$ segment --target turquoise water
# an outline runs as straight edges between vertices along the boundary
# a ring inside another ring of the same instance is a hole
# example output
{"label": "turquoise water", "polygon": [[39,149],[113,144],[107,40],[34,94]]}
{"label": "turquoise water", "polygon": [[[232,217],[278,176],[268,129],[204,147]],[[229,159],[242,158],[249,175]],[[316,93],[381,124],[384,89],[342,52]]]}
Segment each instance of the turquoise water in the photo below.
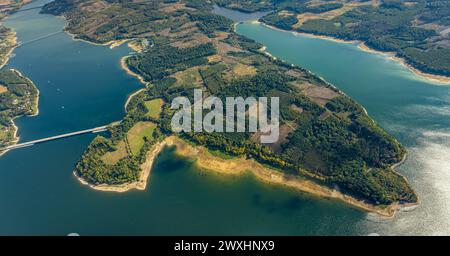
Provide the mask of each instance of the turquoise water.
{"label": "turquoise water", "polygon": [[[450,112],[448,103],[449,88],[419,82],[404,68],[379,56],[360,52],[355,46],[299,37],[250,24],[238,25],[238,31],[268,45],[268,51],[293,63],[300,64],[323,76],[363,104],[378,122],[408,146],[412,156],[399,171],[408,176],[422,198],[423,204],[414,211],[402,213],[393,221],[383,221],[339,202],[315,198],[292,190],[260,183],[252,177],[227,177],[201,172],[189,162],[174,156],[170,150],[163,153],[153,168],[147,190],[119,194],[94,191],[80,184],[72,174],[74,165],[94,135],[85,135],[51,142],[9,152],[0,158],[0,235],[64,235],[74,232],[84,235],[306,235],[364,235],[376,232],[383,235],[450,233],[449,150],[448,116]],[[123,105],[128,95],[142,86],[120,69],[119,59],[131,51],[125,47],[111,49],[73,40],[63,32],[47,38],[24,45],[16,49],[7,67],[18,69],[33,80],[41,92],[39,116],[17,119],[22,141],[98,126],[120,119],[124,115]],[[31,10],[11,16],[4,24],[18,32],[19,40],[23,42],[62,30],[65,20],[51,16],[38,14],[38,10]],[[37,6],[45,2],[41,0],[31,4]]]}

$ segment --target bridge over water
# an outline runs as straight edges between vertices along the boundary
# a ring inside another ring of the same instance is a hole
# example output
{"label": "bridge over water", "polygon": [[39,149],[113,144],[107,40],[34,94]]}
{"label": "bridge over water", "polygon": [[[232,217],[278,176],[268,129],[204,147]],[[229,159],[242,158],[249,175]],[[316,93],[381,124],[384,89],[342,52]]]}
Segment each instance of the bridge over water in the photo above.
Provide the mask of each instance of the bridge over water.
{"label": "bridge over water", "polygon": [[24,42],[18,42],[17,47],[24,46],[22,45],[30,44],[34,42],[42,40],[65,32],[63,31],[59,31],[51,33],[32,39]]}
{"label": "bridge over water", "polygon": [[114,122],[113,124],[93,128],[74,132],[58,135],[40,139],[22,143],[20,143],[2,148],[0,148],[0,152],[12,150],[26,147],[33,146],[33,145],[46,142],[65,138],[70,137],[76,136],[89,133],[97,133],[106,131],[108,128],[117,125],[121,123],[119,122]]}

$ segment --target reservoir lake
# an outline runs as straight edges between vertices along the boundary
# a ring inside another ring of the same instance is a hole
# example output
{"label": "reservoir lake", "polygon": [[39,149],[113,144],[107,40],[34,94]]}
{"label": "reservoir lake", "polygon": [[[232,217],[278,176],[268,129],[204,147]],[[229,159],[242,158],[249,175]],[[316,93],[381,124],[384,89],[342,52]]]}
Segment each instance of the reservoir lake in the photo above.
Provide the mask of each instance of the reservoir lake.
{"label": "reservoir lake", "polygon": [[[193,163],[175,155],[167,149],[156,161],[149,179],[147,190],[122,193],[111,193],[95,191],[79,183],[72,173],[77,160],[95,135],[91,134],[54,141],[8,152],[0,158],[0,235],[66,235],[73,232],[82,235],[365,235],[450,234],[450,87],[425,81],[400,64],[383,55],[364,52],[354,44],[346,44],[274,30],[257,23],[243,22],[236,26],[237,32],[264,44],[272,55],[310,70],[330,82],[363,105],[377,122],[406,146],[409,152],[408,161],[397,170],[407,177],[423,202],[415,209],[402,212],[393,220],[386,220],[358,210],[338,201],[322,199],[279,186],[263,184],[250,175],[242,177],[227,177],[199,170]],[[120,59],[132,51],[124,45],[113,49],[74,40],[63,31],[65,20],[55,16],[40,14],[38,8],[10,15],[3,23],[17,32],[18,40],[24,44],[16,49],[6,68],[15,68],[31,79],[40,91],[39,116],[16,119],[21,142],[103,125],[121,119],[124,114],[124,103],[129,95],[144,86],[120,68]],[[221,13],[238,21],[258,18],[233,11],[234,18],[228,13]],[[40,6],[49,0],[38,0],[24,7]],[[214,12],[219,13],[226,11],[216,7]]]}

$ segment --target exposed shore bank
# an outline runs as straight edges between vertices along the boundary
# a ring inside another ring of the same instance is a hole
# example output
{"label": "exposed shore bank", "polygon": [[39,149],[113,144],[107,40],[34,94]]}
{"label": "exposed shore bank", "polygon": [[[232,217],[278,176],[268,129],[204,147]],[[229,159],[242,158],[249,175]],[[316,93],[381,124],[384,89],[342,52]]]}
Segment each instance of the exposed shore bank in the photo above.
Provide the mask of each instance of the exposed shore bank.
{"label": "exposed shore bank", "polygon": [[409,208],[419,203],[401,204],[395,203],[389,206],[377,206],[361,201],[330,188],[318,184],[310,180],[285,174],[280,171],[265,166],[252,159],[248,159],[244,157],[240,157],[229,159],[224,159],[213,155],[205,148],[201,146],[194,147],[185,141],[175,136],[170,136],[161,142],[154,145],[148,153],[146,162],[141,165],[141,172],[138,181],[131,183],[119,185],[94,185],[90,184],[74,173],[75,175],[82,184],[87,185],[96,190],[112,192],[125,192],[134,189],[141,190],[145,190],[154,161],[161,151],[166,147],[176,146],[176,154],[189,159],[194,160],[196,164],[200,169],[226,175],[233,175],[238,176],[249,172],[261,181],[270,184],[284,186],[322,198],[335,199],[342,201],[356,208],[387,218],[392,218],[398,212],[404,208]]}
{"label": "exposed shore bank", "polygon": [[[78,41],[86,43],[93,45],[100,46],[108,46],[112,49],[116,47],[118,47],[125,43],[129,41],[129,39],[118,40],[114,40],[103,43],[99,43],[91,41],[85,39],[77,38],[77,36],[76,34],[72,34],[67,28],[67,23],[62,30],[69,35],[73,41]],[[65,20],[67,19],[63,16],[57,16],[55,17],[60,17]]]}
{"label": "exposed shore bank", "polygon": [[307,33],[298,32],[289,30],[284,30],[267,24],[263,22],[257,21],[251,21],[251,23],[256,24],[260,24],[268,28],[279,31],[291,33],[295,35],[299,35],[311,38],[316,38],[320,39],[327,40],[339,43],[352,44],[358,45],[358,48],[363,51],[375,54],[379,54],[385,56],[390,60],[398,62],[420,78],[430,82],[436,83],[444,85],[450,85],[450,77],[438,75],[433,74],[424,72],[418,69],[407,63],[405,59],[398,57],[395,52],[385,52],[373,49],[367,46],[364,42],[357,40],[345,40],[329,36],[319,35]]}
{"label": "exposed shore bank", "polygon": [[[1,69],[7,64],[14,50],[17,46],[17,36],[16,32],[12,31],[11,32],[5,40],[5,41],[11,45],[11,47],[2,59],[1,58],[0,69]],[[13,136],[12,141],[9,142],[9,145],[13,145],[18,143],[19,139],[17,135],[18,131],[18,127],[16,125],[14,121],[14,120],[19,117],[14,117],[11,121],[14,132]],[[10,150],[6,150],[4,151],[0,151],[0,157],[9,151]]]}
{"label": "exposed shore bank", "polygon": [[231,159],[225,159],[212,155],[205,147],[194,147],[186,142],[176,137],[169,137],[169,145],[173,145],[177,147],[176,152],[182,156],[190,158],[195,160],[198,167],[202,169],[228,175],[241,175],[249,172],[262,181],[271,184],[284,186],[295,189],[299,191],[323,198],[337,199],[358,208],[366,211],[375,213],[381,216],[390,218],[395,216],[396,213],[405,207],[411,207],[419,203],[405,204],[393,204],[389,206],[376,206],[356,199],[350,196],[344,194],[336,190],[318,184],[310,180],[285,174],[280,171],[265,166],[252,159],[242,157]]}

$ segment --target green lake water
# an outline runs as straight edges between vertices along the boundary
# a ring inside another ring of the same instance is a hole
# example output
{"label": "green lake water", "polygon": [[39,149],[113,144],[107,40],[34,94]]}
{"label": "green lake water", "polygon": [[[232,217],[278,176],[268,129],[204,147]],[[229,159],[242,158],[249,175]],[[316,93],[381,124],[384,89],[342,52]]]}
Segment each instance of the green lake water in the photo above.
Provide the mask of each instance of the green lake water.
{"label": "green lake water", "polygon": [[[262,184],[249,175],[244,177],[228,177],[202,172],[194,167],[189,161],[175,157],[169,149],[160,156],[152,171],[147,190],[119,194],[94,191],[80,184],[71,173],[76,162],[94,135],[85,135],[51,142],[9,152],[0,158],[0,235],[64,235],[74,232],[85,235],[356,235],[376,233],[383,235],[404,234],[450,234],[450,130],[450,104],[450,87],[433,85],[419,80],[403,67],[381,56],[362,52],[353,45],[295,36],[290,33],[272,30],[257,24],[244,23],[237,27],[239,33],[246,35],[267,45],[269,51],[276,56],[309,69],[333,83],[366,107],[372,117],[408,147],[410,154],[408,161],[400,168],[400,172],[407,176],[424,203],[413,211],[403,212],[393,220],[383,220],[332,200],[324,200],[281,187]],[[39,116],[16,119],[22,141],[98,126],[120,119],[124,114],[123,106],[128,95],[141,87],[138,81],[124,72],[119,65],[120,58],[131,51],[125,46],[113,49],[72,40],[67,34],[61,33],[27,44],[30,40],[61,31],[65,23],[63,19],[29,10],[12,15],[4,23],[18,33],[19,41],[26,43],[15,50],[7,68],[16,68],[35,82],[41,93]],[[41,5],[49,0],[39,0],[24,8]]]}

